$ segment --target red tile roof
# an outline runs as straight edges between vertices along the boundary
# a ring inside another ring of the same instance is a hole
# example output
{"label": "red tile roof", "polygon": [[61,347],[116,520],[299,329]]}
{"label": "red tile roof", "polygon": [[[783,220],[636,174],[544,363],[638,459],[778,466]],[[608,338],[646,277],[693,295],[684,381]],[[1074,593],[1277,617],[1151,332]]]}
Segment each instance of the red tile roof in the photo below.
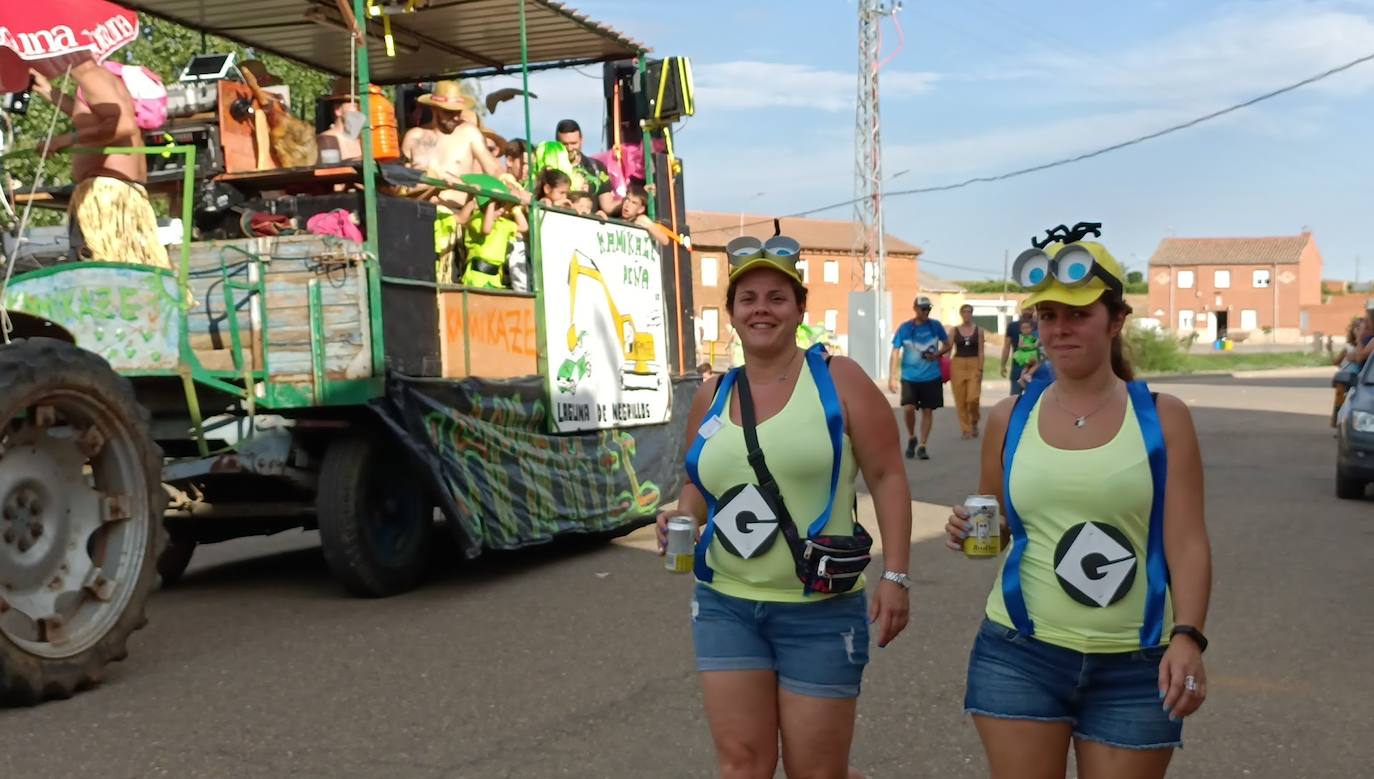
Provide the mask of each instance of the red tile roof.
{"label": "red tile roof", "polygon": [[[687,215],[694,248],[722,248],[733,238],[741,234],[740,225],[742,220],[744,226],[743,233],[763,239],[773,236],[774,231],[772,217],[747,214],[704,211],[689,211]],[[846,252],[853,251],[858,243],[858,225],[854,221],[799,218],[781,218],[782,233],[795,239],[806,249]],[[885,242],[885,249],[888,254],[917,255],[923,252],[920,248],[888,233]]]}
{"label": "red tile roof", "polygon": [[1164,238],[1148,263],[1152,266],[1207,265],[1252,265],[1297,264],[1303,252],[1312,239],[1310,231],[1294,236],[1260,237],[1256,238]]}

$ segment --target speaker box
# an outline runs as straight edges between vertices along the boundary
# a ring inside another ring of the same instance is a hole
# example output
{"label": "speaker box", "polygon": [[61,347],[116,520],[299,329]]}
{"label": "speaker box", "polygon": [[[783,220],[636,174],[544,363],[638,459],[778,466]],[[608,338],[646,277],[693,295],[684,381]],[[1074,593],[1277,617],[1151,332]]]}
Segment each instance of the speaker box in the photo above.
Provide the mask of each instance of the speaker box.
{"label": "speaker box", "polygon": [[647,65],[646,81],[642,86],[646,93],[649,116],[653,123],[661,126],[671,124],[695,113],[694,96],[690,60],[685,57],[669,57],[662,60],[650,61]]}
{"label": "speaker box", "polygon": [[[383,280],[381,294],[384,344],[388,369],[414,376],[440,376],[442,372],[440,344],[442,333],[436,290],[430,287],[389,284]],[[408,199],[378,195],[379,261],[383,275],[434,283],[437,255],[434,245],[435,204]],[[360,214],[364,235],[370,234],[364,211],[364,201],[361,193],[341,193],[321,196],[299,196],[294,199],[294,212],[302,224],[313,215],[341,208]]]}

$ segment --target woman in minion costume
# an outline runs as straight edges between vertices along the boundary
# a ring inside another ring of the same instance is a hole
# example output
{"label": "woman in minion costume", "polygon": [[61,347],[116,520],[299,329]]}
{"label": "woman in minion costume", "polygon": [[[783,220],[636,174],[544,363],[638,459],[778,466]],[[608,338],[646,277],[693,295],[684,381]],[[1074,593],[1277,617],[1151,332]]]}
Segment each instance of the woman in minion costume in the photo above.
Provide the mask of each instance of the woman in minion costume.
{"label": "woman in minion costume", "polygon": [[[1083,238],[1100,235],[1100,224],[1081,223],[1072,228],[1058,226],[1015,260],[1015,280],[1034,290],[1027,303],[1036,306],[1041,342],[1055,373],[1053,382],[1032,382],[1024,394],[994,407],[983,449],[979,491],[1000,499],[1004,553],[970,657],[965,702],[983,742],[993,777],[1063,779],[1069,747],[1075,748],[1079,777],[1163,777],[1182,734],[1182,719],[1200,708],[1208,692],[1202,657],[1211,581],[1210,547],[1204,520],[1202,461],[1190,411],[1171,395],[1156,395],[1134,378],[1121,343],[1129,308],[1123,300],[1124,271],[1103,245]],[[971,528],[966,511],[955,507],[947,525],[947,546],[960,551]]]}
{"label": "woman in minion costume", "polygon": [[[861,679],[868,657],[870,623],[881,647],[904,629],[908,615],[910,494],[891,408],[863,370],[848,357],[828,357],[822,345],[801,349],[795,340],[808,295],[797,268],[799,243],[782,235],[763,242],[745,235],[730,242],[726,308],[746,355],[744,365],[701,384],[690,411],[685,456],[687,480],[676,507],[657,519],[661,553],[669,517],[691,517],[699,529],[691,616],[693,643],[721,777],[773,777],[780,755],[788,777],[858,777],[848,765]],[[866,598],[864,573],[872,540],[855,517],[855,477],[861,471],[872,495],[884,552],[884,569]]]}

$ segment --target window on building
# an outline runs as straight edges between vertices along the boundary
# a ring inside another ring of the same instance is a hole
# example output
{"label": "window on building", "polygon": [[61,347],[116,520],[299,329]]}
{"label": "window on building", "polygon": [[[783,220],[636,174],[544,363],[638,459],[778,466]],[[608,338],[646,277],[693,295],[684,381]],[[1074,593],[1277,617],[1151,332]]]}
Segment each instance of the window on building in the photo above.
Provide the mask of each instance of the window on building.
{"label": "window on building", "polygon": [[1252,272],[1252,284],[1254,288],[1268,288],[1271,283],[1271,271],[1267,269],[1259,269]]}
{"label": "window on building", "polygon": [[1240,324],[1241,331],[1250,331],[1258,329],[1258,322],[1257,311],[1252,309],[1244,309],[1241,311]]}
{"label": "window on building", "polygon": [[1177,287],[1180,289],[1190,289],[1194,287],[1195,277],[1194,271],[1188,270],[1180,270],[1177,274]]}
{"label": "window on building", "polygon": [[1184,309],[1179,311],[1179,315],[1178,329],[1181,331],[1190,331],[1194,329],[1195,325],[1195,315],[1193,310]]}
{"label": "window on building", "polygon": [[877,272],[877,267],[875,262],[865,262],[864,267],[864,284],[867,286],[872,286],[876,284]]}
{"label": "window on building", "polygon": [[839,283],[839,265],[838,261],[832,260],[828,260],[824,262],[823,271],[823,283],[835,284]]}
{"label": "window on building", "polygon": [[807,260],[799,260],[796,264],[796,268],[802,279],[803,283],[809,284],[810,280],[809,275],[809,265]]}
{"label": "window on building", "polygon": [[834,309],[826,309],[824,313],[824,325],[827,331],[833,334],[838,332],[838,310]]}
{"label": "window on building", "polygon": [[720,340],[719,325],[719,312],[717,308],[712,307],[702,308],[700,321],[701,337],[703,342],[712,342]]}
{"label": "window on building", "polygon": [[712,256],[703,256],[701,259],[701,281],[703,286],[710,287],[714,287],[718,285],[718,262],[716,257]]}
{"label": "window on building", "polygon": [[1214,287],[1217,289],[1226,289],[1231,287],[1231,274],[1229,270],[1216,270],[1214,273]]}

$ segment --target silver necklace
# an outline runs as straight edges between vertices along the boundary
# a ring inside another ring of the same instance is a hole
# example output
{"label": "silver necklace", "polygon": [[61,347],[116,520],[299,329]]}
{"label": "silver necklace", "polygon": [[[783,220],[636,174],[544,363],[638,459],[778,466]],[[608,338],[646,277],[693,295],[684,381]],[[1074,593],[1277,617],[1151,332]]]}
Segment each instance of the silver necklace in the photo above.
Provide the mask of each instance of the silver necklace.
{"label": "silver necklace", "polygon": [[774,381],[762,383],[781,383],[785,381],[790,374],[790,370],[792,366],[796,361],[798,353],[799,355],[801,350],[795,350],[792,358],[785,367],[781,375]]}
{"label": "silver necklace", "polygon": [[1086,425],[1088,418],[1099,412],[1114,399],[1116,392],[1115,385],[1108,395],[1106,399],[1094,409],[1086,414],[1078,415],[1063,405],[1059,396],[1060,394],[1056,386],[1053,397],[1055,403],[1060,409],[1074,418],[1073,424],[1077,428],[1082,428]]}

